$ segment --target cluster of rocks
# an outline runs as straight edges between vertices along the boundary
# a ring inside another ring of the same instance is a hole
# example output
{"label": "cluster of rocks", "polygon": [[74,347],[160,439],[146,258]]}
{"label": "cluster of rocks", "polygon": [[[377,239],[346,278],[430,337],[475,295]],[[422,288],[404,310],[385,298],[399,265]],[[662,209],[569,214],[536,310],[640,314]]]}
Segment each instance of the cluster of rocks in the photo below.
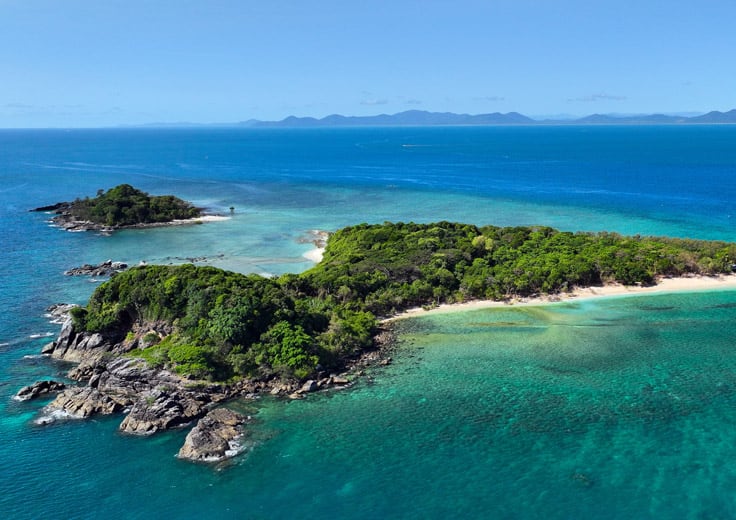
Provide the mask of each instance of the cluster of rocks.
{"label": "cluster of rocks", "polygon": [[310,230],[305,236],[298,239],[297,241],[300,243],[311,243],[316,247],[321,249],[325,248],[331,232],[320,230]]}
{"label": "cluster of rocks", "polygon": [[23,387],[16,393],[15,398],[17,400],[24,401],[34,399],[43,395],[64,390],[66,387],[65,383],[52,380],[41,380],[43,381],[38,381],[31,385]]}
{"label": "cluster of rocks", "polygon": [[97,265],[85,264],[79,267],[75,267],[64,272],[64,275],[71,276],[111,276],[125,270],[129,267],[126,263],[111,260],[107,260]]}
{"label": "cluster of rocks", "polygon": [[[102,335],[76,331],[67,313],[75,306],[56,305],[49,309],[50,313],[66,320],[58,338],[44,347],[42,352],[56,359],[79,363],[67,373],[69,378],[80,383],[72,386],[53,381],[41,381],[20,390],[15,399],[25,400],[52,392],[59,392],[55,399],[47,405],[36,423],[47,424],[61,418],[87,418],[97,415],[125,413],[118,430],[127,434],[148,435],[161,431],[184,426],[208,416],[208,412],[226,400],[241,395],[251,395],[268,389],[265,383],[241,383],[236,385],[196,384],[170,371],[153,367],[141,359],[122,355],[132,347],[124,342],[114,342]],[[236,438],[241,436],[245,418],[234,412],[218,412],[198,427],[197,433],[188,441],[181,457],[193,460],[210,461],[238,454]],[[209,442],[201,442],[207,438],[216,439]]]}
{"label": "cluster of rocks", "polygon": [[[40,381],[18,392],[17,399],[28,399],[51,392],[59,392],[55,399],[44,408],[44,415],[37,422],[42,425],[61,417],[86,418],[96,415],[125,414],[118,428],[121,432],[139,435],[147,435],[197,422],[179,453],[180,458],[206,462],[232,457],[243,449],[241,438],[246,434],[244,429],[250,418],[221,407],[224,402],[235,397],[252,397],[266,393],[300,400],[310,393],[331,388],[345,388],[352,384],[347,374],[363,374],[360,368],[370,365],[390,363],[390,358],[382,357],[382,349],[365,353],[349,364],[347,372],[338,374],[319,373],[317,378],[305,382],[257,381],[244,380],[230,385],[193,382],[167,370],[151,366],[142,359],[124,355],[134,347],[144,348],[138,339],[115,340],[126,335],[123,330],[106,335],[76,331],[68,312],[76,306],[59,304],[48,309],[51,315],[64,322],[58,338],[44,347],[41,352],[56,359],[78,363],[67,376],[78,384],[71,386],[52,381]],[[165,335],[171,331],[158,322],[134,325],[136,337],[154,332]]]}
{"label": "cluster of rocks", "polygon": [[51,318],[51,323],[58,324],[64,324],[70,317],[70,311],[75,308],[80,306],[76,304],[66,304],[60,303],[58,304],[54,304],[46,309],[48,318]]}
{"label": "cluster of rocks", "polygon": [[285,395],[292,399],[300,399],[304,398],[306,394],[332,387],[344,388],[351,385],[350,380],[344,376],[333,375],[318,379],[308,380],[296,389],[291,385],[277,385],[272,388],[270,392],[273,395]]}
{"label": "cluster of rocks", "polygon": [[62,360],[80,363],[84,361],[92,362],[104,355],[125,353],[127,348],[122,345],[110,341],[98,333],[78,333],[74,328],[72,320],[68,318],[64,321],[59,337],[54,341],[44,346],[41,353]]}
{"label": "cluster of rocks", "polygon": [[106,356],[100,353],[118,351],[123,347],[116,345],[109,346],[99,334],[76,334],[72,332],[63,335],[63,340],[54,342],[44,351],[56,358],[81,362],[67,374],[70,379],[79,381],[82,385],[65,388],[47,407],[49,411],[59,411],[64,416],[86,418],[96,414],[110,414],[128,411],[119,428],[122,432],[145,435],[187,424],[207,413],[208,407],[232,396],[230,387],[219,385],[191,386],[190,382],[169,371],[152,367],[141,359],[123,356]]}
{"label": "cluster of rocks", "polygon": [[55,204],[46,206],[38,207],[31,210],[37,212],[47,212],[56,214],[50,219],[53,224],[65,230],[74,232],[81,231],[89,231],[94,230],[106,232],[110,232],[112,228],[86,220],[77,219],[71,212],[72,203],[68,202],[60,202]]}
{"label": "cluster of rocks", "polygon": [[217,462],[236,455],[242,451],[244,447],[241,440],[245,433],[244,425],[252,419],[227,408],[216,408],[206,414],[188,434],[183,445],[179,451],[177,457],[198,462]]}
{"label": "cluster of rocks", "polygon": [[[193,386],[172,372],[151,367],[140,358],[118,357],[109,362],[99,359],[93,362],[83,362],[69,372],[69,377],[80,382],[79,386],[52,386],[40,382],[30,387],[39,387],[39,392],[47,387],[62,390],[53,401],[44,408],[44,414],[36,423],[47,424],[59,417],[88,418],[96,415],[125,414],[118,431],[129,434],[148,435],[173,428],[185,426],[207,415],[214,406],[234,396],[233,388],[223,385]],[[217,422],[207,421],[199,425],[199,432],[208,431],[211,424],[216,433],[200,433],[200,440],[210,435],[220,439],[220,443],[235,442],[236,437],[242,435],[242,428],[225,428]],[[183,456],[187,459],[209,461],[214,459],[212,444],[190,440]],[[234,444],[222,452],[221,457],[236,455]],[[18,395],[25,395],[32,391],[23,389]],[[245,423],[244,419],[237,424]]]}

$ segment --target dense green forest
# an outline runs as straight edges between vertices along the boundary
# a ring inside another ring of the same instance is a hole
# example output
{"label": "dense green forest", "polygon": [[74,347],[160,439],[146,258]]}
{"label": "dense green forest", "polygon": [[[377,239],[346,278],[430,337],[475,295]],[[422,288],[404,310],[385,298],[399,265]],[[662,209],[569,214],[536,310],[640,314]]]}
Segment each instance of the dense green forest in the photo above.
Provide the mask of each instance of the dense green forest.
{"label": "dense green forest", "polygon": [[188,219],[200,216],[201,211],[189,203],[171,195],[157,196],[152,196],[127,184],[122,184],[105,192],[101,189],[95,198],[77,199],[69,204],[67,210],[75,219],[111,227],[117,227],[168,222],[178,219]]}
{"label": "dense green forest", "polygon": [[133,352],[151,362],[196,377],[224,380],[236,377],[269,377],[304,378],[321,368],[330,369],[372,345],[379,317],[389,316],[408,308],[477,299],[498,299],[563,292],[575,287],[617,282],[629,285],[655,283],[657,277],[730,272],[736,255],[736,244],[664,238],[627,237],[611,233],[569,233],[546,227],[477,227],[472,225],[443,222],[433,224],[393,223],[347,227],[331,235],[322,262],[304,273],[271,278],[233,273],[210,267],[180,266],[141,266],[117,275],[96,290],[86,307],[73,312],[76,328],[103,333],[136,348]]}

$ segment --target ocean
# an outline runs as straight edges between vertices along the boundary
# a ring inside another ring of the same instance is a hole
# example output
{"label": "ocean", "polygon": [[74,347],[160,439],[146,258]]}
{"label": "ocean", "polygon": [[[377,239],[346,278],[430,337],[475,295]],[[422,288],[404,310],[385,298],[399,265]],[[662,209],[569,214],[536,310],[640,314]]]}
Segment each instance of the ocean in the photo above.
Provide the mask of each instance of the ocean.
{"label": "ocean", "polygon": [[[363,222],[452,220],[483,225],[549,225],[563,230],[598,231],[736,241],[736,126],[532,126],[425,128],[0,130],[0,517],[11,519],[62,518],[205,518],[272,519],[332,517],[349,519],[520,518],[736,518],[736,290],[631,296],[419,316],[399,322],[399,344],[391,366],[374,368],[351,389],[315,394],[300,402],[265,398],[232,404],[255,418],[243,456],[216,466],[191,464],[174,458],[187,432],[186,428],[145,438],[117,434],[121,416],[35,425],[47,400],[20,403],[11,399],[18,389],[41,378],[62,378],[69,366],[39,357],[40,348],[60,331],[45,313],[56,302],[84,303],[100,280],[62,275],[70,267],[112,259],[131,263],[196,263],[270,276],[309,269],[310,233]],[[200,225],[124,231],[109,235],[64,232],[48,225],[49,215],[28,209],[94,194],[124,182],[154,194],[174,194],[230,219]]]}

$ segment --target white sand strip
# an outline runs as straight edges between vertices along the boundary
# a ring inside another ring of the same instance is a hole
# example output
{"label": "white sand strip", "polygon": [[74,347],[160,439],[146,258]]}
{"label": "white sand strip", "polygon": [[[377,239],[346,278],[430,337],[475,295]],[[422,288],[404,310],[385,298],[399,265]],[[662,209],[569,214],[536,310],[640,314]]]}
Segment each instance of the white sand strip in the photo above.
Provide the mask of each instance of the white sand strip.
{"label": "white sand strip", "polygon": [[392,318],[397,319],[431,313],[459,312],[478,309],[515,305],[533,306],[564,301],[627,295],[680,292],[686,292],[736,289],[736,274],[713,277],[705,276],[695,276],[659,279],[657,285],[644,287],[638,286],[626,286],[619,284],[611,284],[599,287],[579,288],[569,293],[517,299],[506,301],[478,300],[454,304],[445,304],[426,310],[422,308],[412,308]]}
{"label": "white sand strip", "polygon": [[322,261],[325,248],[315,248],[304,253],[302,256],[315,263],[318,263]]}
{"label": "white sand strip", "polygon": [[203,222],[214,222],[221,221],[230,220],[231,217],[227,216],[215,215],[202,215],[204,216],[197,217],[190,219],[180,219],[172,221],[178,224],[183,224]]}

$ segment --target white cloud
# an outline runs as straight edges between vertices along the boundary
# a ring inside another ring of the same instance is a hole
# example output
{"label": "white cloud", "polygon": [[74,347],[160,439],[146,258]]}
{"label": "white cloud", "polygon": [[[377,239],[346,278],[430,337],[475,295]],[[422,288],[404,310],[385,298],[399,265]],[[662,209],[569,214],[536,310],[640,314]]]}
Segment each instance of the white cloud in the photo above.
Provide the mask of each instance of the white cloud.
{"label": "white cloud", "polygon": [[3,106],[7,109],[22,110],[34,109],[38,107],[36,107],[32,105],[23,103],[15,102],[11,103],[8,103]]}
{"label": "white cloud", "polygon": [[369,98],[361,101],[360,104],[363,105],[369,106],[384,105],[388,104],[388,100],[386,99]]}
{"label": "white cloud", "polygon": [[586,102],[609,101],[622,101],[627,100],[626,96],[615,95],[611,95],[604,93],[597,93],[591,95],[575,98],[568,99],[568,102]]}

